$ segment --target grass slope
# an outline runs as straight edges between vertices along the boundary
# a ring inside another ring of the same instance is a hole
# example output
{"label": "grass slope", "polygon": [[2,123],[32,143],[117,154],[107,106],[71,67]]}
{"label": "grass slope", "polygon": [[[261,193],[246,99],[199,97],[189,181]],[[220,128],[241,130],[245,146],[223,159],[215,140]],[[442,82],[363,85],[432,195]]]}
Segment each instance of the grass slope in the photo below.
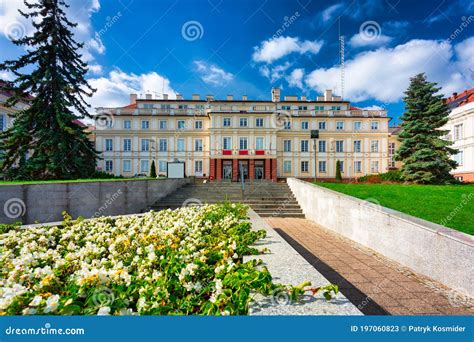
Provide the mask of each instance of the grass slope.
{"label": "grass slope", "polygon": [[425,185],[380,184],[353,184],[331,183],[315,183],[318,185],[362,199],[372,199],[376,200],[383,206],[417,217],[449,227],[469,234],[474,235],[474,185],[457,185],[447,186]]}

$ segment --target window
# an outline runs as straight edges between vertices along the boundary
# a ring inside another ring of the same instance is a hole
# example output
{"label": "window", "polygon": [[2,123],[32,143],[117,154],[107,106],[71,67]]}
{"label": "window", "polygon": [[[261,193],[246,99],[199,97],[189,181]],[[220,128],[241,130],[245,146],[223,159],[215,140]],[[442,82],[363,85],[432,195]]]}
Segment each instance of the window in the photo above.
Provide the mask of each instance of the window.
{"label": "window", "polygon": [[231,118],[223,118],[223,127],[230,127],[231,125]]}
{"label": "window", "polygon": [[357,173],[361,173],[362,171],[362,162],[360,161],[354,161],[354,172]]}
{"label": "window", "polygon": [[256,118],[256,127],[263,127],[264,125],[264,119],[262,118]]}
{"label": "window", "polygon": [[154,108],[154,105],[153,104],[145,103],[144,106],[145,109],[150,109]]}
{"label": "window", "polygon": [[113,170],[113,161],[111,160],[106,160],[105,163],[105,171],[108,172],[112,172]]}
{"label": "window", "polygon": [[389,148],[389,167],[391,168],[395,168],[396,164],[394,159],[395,151],[395,143],[393,142],[391,142],[388,144]]}
{"label": "window", "polygon": [[341,110],[341,106],[332,106],[332,110]]}
{"label": "window", "polygon": [[240,127],[247,127],[248,125],[248,119],[246,118],[240,118],[239,124],[240,122]]}
{"label": "window", "polygon": [[286,173],[290,173],[291,171],[291,161],[289,160],[285,160],[284,163],[284,172]]}
{"label": "window", "polygon": [[379,128],[379,122],[377,121],[372,121],[371,124],[371,130],[378,130]]}
{"label": "window", "polygon": [[288,105],[284,105],[280,107],[282,108],[280,109],[285,110],[289,110],[292,108]]}
{"label": "window", "polygon": [[256,150],[263,150],[264,148],[264,138],[262,137],[256,137]]}
{"label": "window", "polygon": [[167,139],[159,139],[159,151],[162,152],[167,151]]}
{"label": "window", "polygon": [[202,174],[203,168],[202,169],[203,164],[202,160],[195,160],[195,174]]}
{"label": "window", "polygon": [[318,168],[319,172],[324,173],[326,172],[326,161],[319,161],[318,166]]}
{"label": "window", "polygon": [[226,150],[231,150],[232,148],[232,138],[230,137],[223,137],[223,149]]}
{"label": "window", "polygon": [[147,120],[142,120],[141,123],[141,128],[144,129],[149,129],[149,121]]}
{"label": "window", "polygon": [[304,130],[308,130],[309,126],[309,125],[308,121],[305,121],[301,122],[301,129]]}
{"label": "window", "polygon": [[371,173],[378,173],[379,171],[379,162],[377,161],[371,161]]}
{"label": "window", "polygon": [[354,152],[359,153],[361,152],[361,140],[356,140],[352,143],[354,143]]}
{"label": "window", "polygon": [[379,141],[377,140],[372,140],[371,143],[371,152],[373,152],[374,153],[379,151]]}
{"label": "window", "polygon": [[301,152],[309,152],[309,141],[307,140],[301,140]]}
{"label": "window", "polygon": [[318,121],[318,126],[319,130],[326,130],[326,122],[324,121],[320,121],[319,123]]}
{"label": "window", "polygon": [[140,163],[140,172],[143,173],[147,174],[149,171],[149,160],[141,160]]}
{"label": "window", "polygon": [[291,122],[289,121],[285,121],[284,124],[284,129],[286,130],[290,130],[291,128]]}
{"label": "window", "polygon": [[344,128],[344,122],[342,121],[337,121],[336,124],[336,130],[343,130]]}
{"label": "window", "polygon": [[126,129],[131,129],[131,121],[129,120],[124,120],[123,123],[123,128]]}
{"label": "window", "polygon": [[109,129],[113,127],[113,123],[112,120],[106,120],[105,125],[106,128]]}
{"label": "window", "polygon": [[196,121],[195,122],[195,129],[202,129],[203,127],[203,122],[200,120]]}
{"label": "window", "polygon": [[195,142],[195,151],[198,152],[202,152],[203,148],[203,143],[202,139],[196,139]]}
{"label": "window", "polygon": [[326,152],[326,141],[324,140],[319,140],[318,143],[318,148],[319,152]]}
{"label": "window", "polygon": [[180,152],[184,152],[185,150],[185,139],[179,138],[181,139],[177,139],[177,151]]}
{"label": "window", "polygon": [[307,110],[307,106],[300,106],[299,105],[298,110]]}
{"label": "window", "polygon": [[185,129],[185,121],[183,120],[178,120],[177,124],[178,129],[182,129],[181,130]]}
{"label": "window", "polygon": [[454,160],[458,163],[458,166],[462,166],[463,164],[463,151],[459,151],[456,155],[453,156]]}
{"label": "window", "polygon": [[167,170],[167,161],[163,160],[159,160],[158,165],[158,171],[161,172],[165,172],[166,174]]}
{"label": "window", "polygon": [[111,139],[106,139],[105,142],[105,151],[113,151],[113,140]]}
{"label": "window", "polygon": [[149,139],[142,139],[141,142],[141,151],[149,151]]}
{"label": "window", "polygon": [[131,172],[131,160],[123,160],[123,172]]}
{"label": "window", "polygon": [[178,105],[178,109],[187,109],[188,107],[188,105],[184,104],[186,105]]}
{"label": "window", "polygon": [[284,140],[284,152],[291,152],[291,140]]}
{"label": "window", "polygon": [[342,140],[336,140],[336,152],[344,152],[344,141]]}
{"label": "window", "polygon": [[301,171],[302,173],[306,173],[309,172],[309,162],[307,161],[301,161]]}
{"label": "window", "polygon": [[241,137],[239,142],[239,146],[240,150],[247,150],[248,148],[248,139],[245,137]]}
{"label": "window", "polygon": [[166,120],[162,120],[159,122],[159,126],[160,130],[166,130],[167,128],[167,122]]}
{"label": "window", "polygon": [[344,161],[339,161],[340,169],[341,173],[344,173]]}
{"label": "window", "polygon": [[354,130],[356,131],[360,131],[362,126],[362,125],[361,121],[355,121],[354,124]]}
{"label": "window", "polygon": [[454,141],[463,139],[463,124],[459,124],[454,126]]}
{"label": "window", "polygon": [[123,148],[124,152],[130,152],[131,150],[131,139],[127,138],[123,140]]}
{"label": "window", "polygon": [[324,110],[324,106],[315,106],[315,110],[318,111],[323,111]]}

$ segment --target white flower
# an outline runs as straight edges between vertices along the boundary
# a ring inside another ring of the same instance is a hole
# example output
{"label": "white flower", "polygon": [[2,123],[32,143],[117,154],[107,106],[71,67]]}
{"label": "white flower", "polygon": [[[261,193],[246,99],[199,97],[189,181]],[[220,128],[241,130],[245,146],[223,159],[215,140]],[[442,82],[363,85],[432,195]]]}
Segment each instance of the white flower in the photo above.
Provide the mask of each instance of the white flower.
{"label": "white flower", "polygon": [[53,295],[49,297],[48,298],[46,301],[46,307],[44,310],[45,313],[54,312],[56,311],[58,307],[60,295]]}
{"label": "white flower", "polygon": [[98,311],[97,315],[102,316],[110,315],[111,308],[107,306],[103,307],[101,307]]}
{"label": "white flower", "polygon": [[40,296],[38,295],[33,298],[33,299],[29,304],[29,306],[35,307],[39,305],[41,302],[43,298]]}

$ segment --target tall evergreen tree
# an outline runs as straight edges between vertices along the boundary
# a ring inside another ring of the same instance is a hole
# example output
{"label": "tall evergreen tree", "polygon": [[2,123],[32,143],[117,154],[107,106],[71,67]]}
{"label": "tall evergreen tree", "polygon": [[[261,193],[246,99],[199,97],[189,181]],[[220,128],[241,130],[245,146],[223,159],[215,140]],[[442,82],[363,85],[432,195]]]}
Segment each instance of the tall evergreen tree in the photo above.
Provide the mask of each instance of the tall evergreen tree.
{"label": "tall evergreen tree", "polygon": [[152,162],[150,172],[150,177],[153,178],[157,178],[157,176],[155,162],[153,159]]}
{"label": "tall evergreen tree", "polygon": [[[15,95],[8,100],[7,105],[13,106],[26,94],[33,94],[30,108],[13,113],[14,124],[0,135],[0,149],[5,151],[1,163],[0,169],[7,178],[14,179],[67,179],[87,177],[95,172],[97,153],[84,128],[76,123],[78,118],[90,117],[85,99],[91,96],[95,90],[89,86],[85,78],[88,66],[81,60],[81,56],[77,51],[84,45],[75,42],[71,29],[77,25],[68,20],[63,9],[69,6],[62,0],[39,0],[33,4],[24,0],[29,12],[20,12],[26,19],[31,19],[35,30],[34,34],[12,41],[16,45],[27,46],[27,53],[15,60],[4,61],[0,66],[0,70],[8,70],[16,76],[15,80],[7,85],[6,90],[13,91]],[[24,67],[34,68],[30,74],[21,72]]]}
{"label": "tall evergreen tree", "polygon": [[442,95],[437,94],[440,89],[436,83],[427,81],[425,73],[421,73],[410,79],[410,84],[405,93],[404,99],[406,112],[401,116],[402,122],[399,138],[401,145],[396,154],[396,159],[404,162],[401,171],[403,180],[410,182],[425,184],[441,184],[455,181],[449,172],[458,165],[449,157],[458,151],[449,147],[452,143],[441,138],[449,132],[439,129],[448,122],[449,109],[442,99]]}
{"label": "tall evergreen tree", "polygon": [[342,181],[341,167],[341,163],[338,159],[336,162],[336,181]]}

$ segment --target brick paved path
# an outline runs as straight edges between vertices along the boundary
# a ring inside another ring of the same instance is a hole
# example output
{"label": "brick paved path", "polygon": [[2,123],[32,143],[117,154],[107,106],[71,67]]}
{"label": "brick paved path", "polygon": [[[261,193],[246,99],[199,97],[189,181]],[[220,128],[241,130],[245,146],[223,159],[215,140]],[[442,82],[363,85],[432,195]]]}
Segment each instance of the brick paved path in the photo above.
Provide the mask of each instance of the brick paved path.
{"label": "brick paved path", "polygon": [[338,284],[341,292],[366,315],[474,315],[474,300],[448,288],[437,282],[421,275],[415,273],[409,269],[377,253],[335,233],[320,227],[311,221],[303,219],[287,218],[267,218],[268,223],[321,273],[332,283]]}

